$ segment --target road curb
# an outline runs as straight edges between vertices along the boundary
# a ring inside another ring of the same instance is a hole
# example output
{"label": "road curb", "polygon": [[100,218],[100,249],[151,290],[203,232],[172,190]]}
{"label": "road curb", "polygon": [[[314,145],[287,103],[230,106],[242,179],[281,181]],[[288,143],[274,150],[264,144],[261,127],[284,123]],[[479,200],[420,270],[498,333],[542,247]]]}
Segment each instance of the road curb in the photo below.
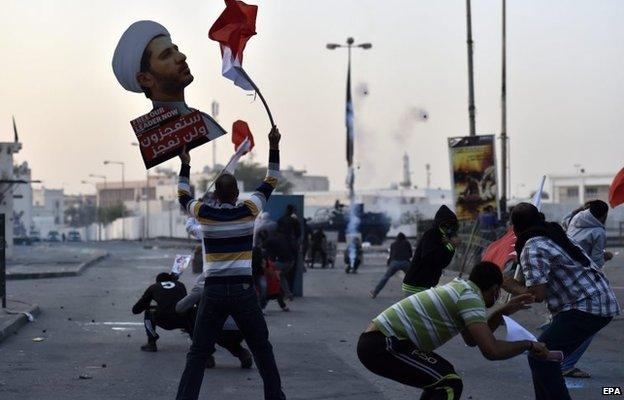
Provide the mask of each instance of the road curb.
{"label": "road curb", "polygon": [[[14,319],[3,326],[0,326],[0,343],[5,339],[15,333],[21,328],[29,323],[28,317],[22,312],[17,313]],[[41,312],[39,306],[35,304],[30,306],[30,307],[26,312],[30,313],[34,317],[39,316]]]}
{"label": "road curb", "polygon": [[6,280],[14,280],[35,279],[50,278],[69,277],[81,275],[84,270],[90,266],[96,263],[101,261],[109,256],[109,253],[105,253],[97,256],[78,265],[74,270],[64,271],[45,271],[41,272],[19,273],[11,273],[6,275]]}

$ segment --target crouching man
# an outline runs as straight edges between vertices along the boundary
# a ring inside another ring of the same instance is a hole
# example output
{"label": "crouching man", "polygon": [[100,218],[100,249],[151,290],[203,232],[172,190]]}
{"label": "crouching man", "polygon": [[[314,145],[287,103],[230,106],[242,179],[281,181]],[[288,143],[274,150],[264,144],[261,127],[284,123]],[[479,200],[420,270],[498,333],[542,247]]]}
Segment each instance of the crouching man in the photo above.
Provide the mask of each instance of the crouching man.
{"label": "crouching man", "polygon": [[[193,315],[189,313],[177,314],[175,308],[177,303],[186,296],[187,292],[184,284],[178,281],[172,274],[166,273],[159,273],[156,278],[156,282],[148,287],[132,309],[133,314],[137,314],[144,313],[144,324],[148,340],[147,344],[140,347],[142,351],[156,352],[157,348],[156,341],[160,338],[156,331],[156,326],[169,330],[181,329],[186,331],[192,336],[194,321]],[[157,305],[151,306],[153,300]]]}
{"label": "crouching man", "polygon": [[499,295],[503,278],[500,270],[495,264],[484,262],[475,265],[467,281],[458,278],[445,285],[435,287],[412,295],[398,302],[377,316],[360,337],[357,348],[358,356],[363,365],[373,373],[424,390],[421,399],[442,399],[455,400],[460,399],[463,387],[462,380],[451,363],[433,351],[461,332],[466,344],[479,347],[484,357],[490,360],[507,359],[528,351],[535,357],[545,360],[549,351],[543,343],[527,341],[508,342],[496,339],[493,333],[502,322],[502,317],[528,307],[534,300],[532,295],[527,294],[516,297],[486,318],[486,309],[494,305]]}

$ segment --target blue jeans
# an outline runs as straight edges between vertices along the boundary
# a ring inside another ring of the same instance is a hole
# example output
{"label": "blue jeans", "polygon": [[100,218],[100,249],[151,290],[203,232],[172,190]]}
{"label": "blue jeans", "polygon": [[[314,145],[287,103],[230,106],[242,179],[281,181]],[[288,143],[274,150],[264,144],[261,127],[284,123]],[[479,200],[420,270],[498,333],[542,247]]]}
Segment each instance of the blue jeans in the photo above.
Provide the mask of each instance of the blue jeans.
{"label": "blue jeans", "polygon": [[250,279],[250,283],[206,283],[198,311],[194,331],[193,342],[187,355],[186,365],[180,381],[176,398],[178,400],[198,399],[206,363],[218,335],[227,317],[232,316],[244,337],[252,353],[259,372],[264,382],[264,400],[284,400],[285,396],[281,389],[281,381],[270,342],[268,329],[258,302],[255,290]]}
{"label": "blue jeans", "polygon": [[593,336],[586,340],[572,353],[562,362],[561,367],[562,371],[568,371],[574,368],[577,363],[588,348],[591,343]]}
{"label": "blue jeans", "polygon": [[[577,310],[570,310],[556,314],[551,323],[540,336],[538,340],[545,343],[548,349],[562,351],[565,360],[586,341],[607,325],[613,317],[603,317]],[[561,363],[538,360],[529,355],[528,360],[531,369],[536,400],[571,400],[562,374]]]}
{"label": "blue jeans", "polygon": [[398,260],[392,260],[389,265],[384,275],[372,292],[376,295],[383,289],[389,279],[395,274],[399,271],[403,271],[406,272],[410,265],[410,261],[408,260],[396,261]]}

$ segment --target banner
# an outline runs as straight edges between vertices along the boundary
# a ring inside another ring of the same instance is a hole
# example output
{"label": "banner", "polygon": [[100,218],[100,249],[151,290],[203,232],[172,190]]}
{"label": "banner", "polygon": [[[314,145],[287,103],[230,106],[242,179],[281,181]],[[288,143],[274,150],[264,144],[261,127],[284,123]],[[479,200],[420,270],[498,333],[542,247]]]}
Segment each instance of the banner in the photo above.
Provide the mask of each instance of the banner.
{"label": "banner", "polygon": [[498,207],[496,180],[495,147],[495,139],[494,135],[458,137],[448,139],[451,170],[451,184],[455,206],[455,212],[459,220],[474,220],[488,206],[492,206],[496,211]]}
{"label": "banner", "polygon": [[189,114],[180,116],[177,110],[161,107],[130,122],[137,138],[142,156],[147,169],[177,156],[185,145],[188,151],[209,141],[207,128],[199,111],[194,111]]}

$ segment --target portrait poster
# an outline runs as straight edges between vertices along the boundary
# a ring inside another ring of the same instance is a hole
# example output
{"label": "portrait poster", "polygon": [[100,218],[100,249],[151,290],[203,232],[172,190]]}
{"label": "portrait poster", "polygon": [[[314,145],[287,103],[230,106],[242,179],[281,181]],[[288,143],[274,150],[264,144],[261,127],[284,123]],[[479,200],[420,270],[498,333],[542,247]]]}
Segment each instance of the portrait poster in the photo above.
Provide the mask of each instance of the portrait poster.
{"label": "portrait poster", "polygon": [[461,220],[474,220],[488,206],[492,206],[494,210],[498,210],[497,182],[495,156],[495,135],[482,135],[478,136],[454,137],[448,139],[449,153],[451,168],[451,184],[457,217]]}

